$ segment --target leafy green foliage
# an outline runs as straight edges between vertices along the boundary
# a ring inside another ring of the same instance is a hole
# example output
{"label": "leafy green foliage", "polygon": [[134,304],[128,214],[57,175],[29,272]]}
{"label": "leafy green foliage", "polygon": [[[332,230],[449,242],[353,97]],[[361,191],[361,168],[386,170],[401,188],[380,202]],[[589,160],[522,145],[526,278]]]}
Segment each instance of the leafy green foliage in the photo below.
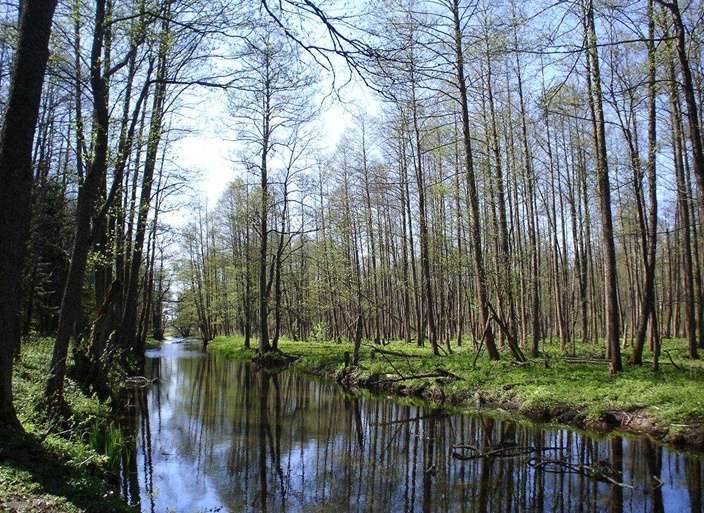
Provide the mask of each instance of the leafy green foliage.
{"label": "leafy green foliage", "polygon": [[50,512],[54,513],[105,512],[125,513],[133,511],[120,498],[118,493],[108,482],[112,478],[121,445],[121,434],[118,426],[111,422],[108,405],[84,394],[73,380],[67,378],[65,397],[71,412],[65,425],[55,426],[50,434],[46,426],[51,426],[44,410],[42,397],[52,347],[50,339],[34,339],[23,343],[21,356],[15,368],[15,405],[27,435],[19,435],[13,432],[0,433],[0,511]]}

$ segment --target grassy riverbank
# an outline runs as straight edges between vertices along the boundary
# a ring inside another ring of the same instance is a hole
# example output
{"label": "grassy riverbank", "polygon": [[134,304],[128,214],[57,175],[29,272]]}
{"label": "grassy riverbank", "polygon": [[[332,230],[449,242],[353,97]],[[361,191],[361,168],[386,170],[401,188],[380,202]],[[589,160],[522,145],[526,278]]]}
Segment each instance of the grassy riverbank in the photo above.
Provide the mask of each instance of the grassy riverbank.
{"label": "grassy riverbank", "polygon": [[108,444],[107,452],[115,452],[118,432],[111,424],[107,406],[84,394],[71,378],[66,381],[66,399],[72,413],[66,424],[55,428],[50,435],[47,431],[48,420],[42,407],[41,398],[51,356],[51,340],[36,339],[23,342],[21,357],[15,367],[15,404],[26,434],[20,435],[0,432],[0,512],[72,513],[85,512],[123,513],[134,512],[119,497],[116,474],[108,456],[98,454],[96,447],[105,446],[106,432],[113,442]]}
{"label": "grassy riverbank", "polygon": [[[372,358],[373,345],[365,343],[362,349],[360,367],[352,372],[344,369],[344,353],[353,351],[350,343],[299,342],[284,340],[278,344],[283,353],[298,357],[293,366],[300,370],[335,378],[343,384],[471,407],[484,406],[514,411],[536,420],[551,421],[592,429],[617,429],[639,433],[647,433],[661,440],[704,450],[704,363],[684,359],[684,343],[680,340],[664,341],[664,349],[670,351],[678,369],[663,355],[661,372],[655,376],[647,364],[641,368],[629,367],[619,376],[609,377],[606,365],[597,363],[568,363],[560,354],[558,346],[545,345],[545,358],[531,360],[527,365],[517,365],[506,357],[498,362],[491,362],[482,354],[473,368],[474,351],[470,344],[456,349],[452,356],[433,356],[429,348],[396,342],[383,346],[383,350],[409,354],[410,357],[378,353]],[[251,359],[256,353],[252,350],[244,350],[240,337],[218,337],[209,344],[209,349],[237,359]],[[577,354],[597,356],[601,349],[594,345],[577,347]],[[436,374],[438,369],[457,377],[443,378],[410,378],[417,375]]]}

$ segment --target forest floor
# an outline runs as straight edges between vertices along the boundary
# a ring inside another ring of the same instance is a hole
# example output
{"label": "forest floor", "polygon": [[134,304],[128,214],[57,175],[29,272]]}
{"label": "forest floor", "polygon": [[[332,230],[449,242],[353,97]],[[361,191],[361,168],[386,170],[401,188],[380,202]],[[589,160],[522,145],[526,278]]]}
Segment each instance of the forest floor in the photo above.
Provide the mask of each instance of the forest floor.
{"label": "forest floor", "polygon": [[[10,513],[19,512],[26,513],[121,513],[134,512],[119,496],[117,475],[114,471],[116,460],[119,456],[119,429],[111,423],[109,407],[95,398],[86,396],[71,378],[67,378],[65,393],[71,415],[64,425],[47,431],[48,420],[42,405],[42,395],[52,351],[52,340],[34,339],[23,342],[21,355],[16,363],[14,377],[15,405],[26,434],[0,432],[0,511]],[[112,456],[97,453],[98,447]]]}
{"label": "forest floor", "polygon": [[[302,371],[333,378],[349,388],[362,388],[427,400],[445,405],[504,410],[521,414],[536,421],[552,422],[600,431],[617,430],[649,435],[661,441],[697,450],[704,449],[704,361],[687,360],[685,343],[681,338],[663,341],[663,347],[672,357],[673,365],[666,353],[661,356],[661,372],[654,374],[648,362],[640,367],[626,366],[624,372],[614,377],[610,377],[601,346],[594,344],[577,344],[575,352],[583,361],[568,361],[563,357],[558,344],[544,344],[541,357],[519,366],[507,356],[496,362],[489,361],[482,352],[474,367],[475,351],[471,343],[453,349],[453,356],[433,356],[430,348],[395,341],[379,347],[365,341],[362,347],[359,367],[355,369],[344,368],[345,353],[352,353],[352,344],[281,340],[278,349],[296,358],[293,367]],[[256,352],[244,349],[241,337],[218,337],[209,344],[209,349],[240,360],[252,359]],[[374,349],[407,354],[385,354]],[[644,358],[647,362],[653,356],[646,352]],[[627,347],[624,351],[624,364],[629,352]]]}

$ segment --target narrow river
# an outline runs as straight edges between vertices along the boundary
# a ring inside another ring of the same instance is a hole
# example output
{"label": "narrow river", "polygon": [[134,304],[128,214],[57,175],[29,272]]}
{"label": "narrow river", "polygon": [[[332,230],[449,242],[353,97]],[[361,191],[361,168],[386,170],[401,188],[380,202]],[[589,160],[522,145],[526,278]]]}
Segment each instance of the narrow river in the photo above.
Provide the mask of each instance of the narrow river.
{"label": "narrow river", "polygon": [[[702,459],[694,455],[672,451],[641,438],[603,437],[474,415],[446,415],[429,407],[403,405],[388,399],[353,396],[334,384],[289,371],[273,375],[253,371],[250,365],[202,353],[198,343],[173,339],[159,349],[147,352],[147,375],[160,379],[153,386],[135,392],[126,430],[128,443],[122,459],[122,494],[144,512],[168,513],[229,512],[488,512],[702,512]],[[459,459],[452,454],[477,455],[473,450],[457,448],[458,444],[471,445],[483,453],[493,450],[493,456]]]}

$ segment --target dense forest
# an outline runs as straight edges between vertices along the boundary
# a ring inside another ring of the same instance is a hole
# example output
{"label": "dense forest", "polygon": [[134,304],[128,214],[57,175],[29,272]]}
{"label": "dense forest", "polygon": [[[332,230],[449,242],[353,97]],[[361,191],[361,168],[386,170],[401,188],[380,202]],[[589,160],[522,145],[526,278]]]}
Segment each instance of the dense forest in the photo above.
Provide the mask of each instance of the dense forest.
{"label": "dense forest", "polygon": [[279,337],[413,342],[444,354],[468,340],[483,345],[492,360],[505,353],[518,361],[540,354],[542,341],[557,340],[564,354],[575,352],[575,341],[604,345],[613,372],[621,371],[624,350],[630,363],[641,364],[645,345],[654,350],[657,370],[660,338],[686,337],[689,357],[696,359],[704,341],[701,254],[702,183],[700,52],[697,43],[699,5],[682,12],[676,3],[644,2],[595,5],[591,2],[525,6],[437,1],[433,2],[386,2],[383,9],[371,6],[364,30],[373,59],[361,59],[356,48],[346,53],[381,106],[377,114],[358,112],[333,152],[319,154],[308,101],[309,75],[291,65],[302,44],[268,24],[258,36],[263,43],[248,46],[240,80],[231,96],[231,113],[246,147],[240,159],[248,174],[232,182],[216,206],[194,209],[193,220],[181,233],[183,257],[176,265],[177,301],[172,322],[185,333],[196,325],[205,342],[217,334],[244,333],[244,344],[257,337],[260,351],[276,348]]}
{"label": "dense forest", "polygon": [[[701,129],[703,82],[700,5],[654,0],[642,2],[488,3],[453,0],[373,2],[346,7],[294,1],[250,3],[155,0],[9,3],[3,7],[0,71],[4,117],[2,141],[2,412],[12,418],[10,370],[21,337],[34,333],[56,337],[45,398],[59,413],[70,342],[84,375],[97,389],[116,368],[138,370],[148,335],[160,340],[170,323],[184,335],[197,332],[206,343],[218,334],[241,333],[262,352],[276,349],[279,338],[357,341],[405,340],[447,355],[465,342],[483,346],[491,360],[506,354],[520,362],[539,355],[543,342],[557,340],[564,354],[574,353],[576,340],[604,347],[612,372],[643,363],[643,347],[650,346],[657,370],[661,338],[686,337],[689,358],[696,359],[704,343],[704,288],[701,222],[704,215],[704,158]],[[222,136],[239,142],[232,179],[216,206],[184,206],[190,174],[170,161],[169,153],[178,143],[181,96],[197,88],[220,91],[231,116]],[[348,105],[354,116],[334,150],[322,150],[320,114],[325,102],[344,100],[347,85],[358,84],[375,100],[374,113]],[[183,226],[165,224],[161,214],[175,205],[188,211]]]}
{"label": "dense forest", "polygon": [[[558,373],[572,375],[566,364],[595,365],[605,387],[618,386],[619,375],[634,371],[650,391],[658,383],[681,383],[660,373],[689,370],[688,387],[698,379],[700,351],[704,351],[704,9],[699,2],[648,0],[533,2],[470,0],[257,0],[20,0],[0,4],[0,284],[0,423],[19,433],[29,417],[43,411],[46,433],[69,429],[75,384],[91,396],[119,405],[121,387],[145,376],[145,350],[171,334],[199,338],[204,349],[216,338],[229,337],[263,365],[292,357],[288,348],[315,341],[345,369],[363,368],[363,360],[380,354],[388,361],[387,384],[429,377],[443,383],[460,380],[481,361],[485,385],[515,387],[515,381],[497,384],[503,368],[531,374],[521,385]],[[206,200],[197,171],[179,163],[183,141],[198,128],[188,120],[195,116],[231,148],[229,178],[216,202]],[[37,348],[37,340],[51,342],[33,395],[34,413],[25,415],[26,348]],[[397,369],[420,356],[433,360],[427,373]],[[704,418],[698,397],[687,396],[691,409],[683,422]],[[13,385],[13,367],[23,383]]]}

